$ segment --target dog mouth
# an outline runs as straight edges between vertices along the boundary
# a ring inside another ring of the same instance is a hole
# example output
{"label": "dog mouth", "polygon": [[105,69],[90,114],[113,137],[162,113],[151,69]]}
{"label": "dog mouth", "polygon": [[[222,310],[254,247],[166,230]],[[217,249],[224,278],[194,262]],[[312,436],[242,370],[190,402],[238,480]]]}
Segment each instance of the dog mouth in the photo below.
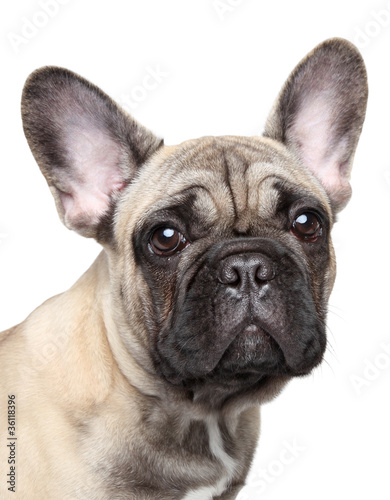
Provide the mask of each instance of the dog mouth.
{"label": "dog mouth", "polygon": [[[199,342],[199,335],[195,335],[182,342],[173,342],[169,344],[169,350],[165,350],[165,343],[160,344],[160,367],[163,376],[170,384],[177,385],[189,384],[201,381],[218,384],[222,386],[239,386],[243,388],[260,382],[267,377],[286,375],[293,376],[300,376],[308,374],[317,365],[321,362],[326,343],[326,338],[319,322],[309,326],[310,333],[297,332],[289,325],[284,324],[280,321],[275,321],[244,316],[238,324],[233,318],[218,328],[213,328],[204,334],[205,343]],[[174,337],[168,334],[168,338]]]}
{"label": "dog mouth", "polygon": [[245,326],[241,326],[231,342],[221,354],[219,359],[214,358],[212,367],[208,362],[197,366],[197,370],[191,370],[188,365],[185,377],[182,372],[170,371],[165,365],[164,376],[169,383],[175,385],[182,385],[188,387],[201,384],[210,383],[230,388],[235,387],[242,388],[257,385],[274,376],[305,374],[311,370],[304,370],[300,373],[288,367],[285,356],[282,349],[275,339],[261,326],[249,321]]}
{"label": "dog mouth", "polygon": [[176,379],[170,380],[176,387],[180,386],[187,391],[190,398],[195,401],[207,401],[212,404],[218,406],[235,395],[251,394],[267,392],[267,387],[272,386],[277,379],[290,378],[281,348],[271,336],[259,326],[249,322],[237,335],[211,371],[193,378],[189,377],[182,380]]}
{"label": "dog mouth", "polygon": [[299,368],[295,367],[289,367],[282,349],[275,339],[264,329],[260,326],[249,321],[238,333],[211,370],[201,369],[195,374],[194,373],[172,370],[166,366],[163,370],[163,377],[172,388],[182,391],[190,401],[211,405],[216,408],[220,407],[232,398],[241,397],[248,398],[252,401],[266,402],[273,398],[291,377],[307,375],[322,359],[322,351],[315,361]]}

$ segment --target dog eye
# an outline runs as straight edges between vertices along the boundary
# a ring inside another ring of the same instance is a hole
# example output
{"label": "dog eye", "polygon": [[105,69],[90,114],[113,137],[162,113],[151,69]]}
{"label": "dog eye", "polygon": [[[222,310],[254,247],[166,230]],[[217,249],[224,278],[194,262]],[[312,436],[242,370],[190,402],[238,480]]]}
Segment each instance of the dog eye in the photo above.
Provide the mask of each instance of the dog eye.
{"label": "dog eye", "polygon": [[174,229],[167,227],[163,227],[155,230],[152,235],[149,242],[151,250],[157,255],[167,257],[175,254],[181,251],[189,244],[185,238],[181,233]]}
{"label": "dog eye", "polygon": [[291,231],[298,239],[305,241],[315,242],[322,233],[322,226],[320,221],[317,215],[311,212],[304,212],[294,219],[292,226]]}

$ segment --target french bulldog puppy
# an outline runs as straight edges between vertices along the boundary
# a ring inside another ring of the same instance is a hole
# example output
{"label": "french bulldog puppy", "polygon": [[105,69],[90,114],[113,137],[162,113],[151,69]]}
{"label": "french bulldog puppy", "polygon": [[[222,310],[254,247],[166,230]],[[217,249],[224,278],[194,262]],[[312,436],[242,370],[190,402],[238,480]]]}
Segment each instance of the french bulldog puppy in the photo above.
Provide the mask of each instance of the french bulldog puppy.
{"label": "french bulldog puppy", "polygon": [[27,79],[22,99],[23,128],[33,154],[48,183],[63,223],[83,236],[95,238],[103,247],[101,254],[71,289],[43,303],[24,322],[0,334],[1,423],[0,498],[43,499],[233,500],[245,483],[259,436],[259,405],[273,398],[291,378],[306,375],[321,362],[326,346],[325,326],[328,300],[335,278],[335,258],[330,235],[337,214],[347,203],[351,194],[349,179],[355,151],[363,124],[367,98],[367,81],[364,63],[357,49],[344,39],[330,39],[319,45],[296,67],[279,94],[261,137],[203,137],[170,147],[127,114],[97,87],[68,70],[50,66],[37,70]]}

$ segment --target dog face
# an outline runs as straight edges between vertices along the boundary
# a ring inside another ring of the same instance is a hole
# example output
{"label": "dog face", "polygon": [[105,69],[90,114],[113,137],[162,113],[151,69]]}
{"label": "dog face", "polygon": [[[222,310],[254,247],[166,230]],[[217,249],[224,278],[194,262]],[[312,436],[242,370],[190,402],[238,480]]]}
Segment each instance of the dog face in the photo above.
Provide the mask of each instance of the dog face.
{"label": "dog face", "polygon": [[263,137],[207,137],[169,147],[117,107],[104,93],[78,76],[61,68],[45,68],[32,74],[25,87],[22,108],[26,137],[53,193],[62,220],[70,228],[100,241],[107,252],[115,322],[128,352],[184,396],[216,406],[243,392],[253,398],[276,391],[289,377],[307,374],[321,361],[326,345],[325,326],[327,303],[335,277],[335,262],[330,233],[336,214],[350,198],[349,173],[365,114],[367,89],[364,65],[358,51],[346,41],[335,39],[322,43],[297,66],[282,90],[268,119]]}
{"label": "dog face", "polygon": [[[136,290],[147,291],[147,298],[140,298],[140,302],[152,308],[144,316],[149,318],[148,331],[155,366],[169,382],[207,398],[217,391],[225,396],[244,389],[257,388],[275,377],[307,374],[321,359],[325,346],[325,327],[326,303],[334,278],[334,257],[329,235],[332,222],[332,211],[326,195],[308,172],[299,168],[291,155],[271,140],[225,137],[202,139],[186,143],[158,162],[161,174],[156,181],[165,196],[158,195],[153,202],[146,201],[136,216],[132,210],[120,209],[119,226],[127,229],[124,241],[119,230],[114,238],[124,245],[119,254],[129,256],[135,267],[122,269],[122,276],[138,276]],[[127,204],[138,198],[148,189],[148,174],[139,177],[133,193],[128,193]],[[131,289],[130,300],[135,298]]]}

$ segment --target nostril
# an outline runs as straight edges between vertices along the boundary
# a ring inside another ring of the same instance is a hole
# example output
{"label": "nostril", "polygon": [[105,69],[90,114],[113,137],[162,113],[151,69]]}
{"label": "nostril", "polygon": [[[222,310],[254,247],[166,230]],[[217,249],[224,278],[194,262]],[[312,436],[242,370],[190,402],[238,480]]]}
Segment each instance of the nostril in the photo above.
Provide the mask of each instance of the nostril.
{"label": "nostril", "polygon": [[231,285],[238,285],[240,281],[240,273],[233,266],[229,265],[224,265],[221,270],[219,278],[219,280],[222,284]]}
{"label": "nostril", "polygon": [[256,282],[260,282],[261,283],[266,281],[270,281],[275,278],[275,273],[274,269],[272,265],[267,263],[267,264],[263,263],[263,264],[258,265],[254,277]]}

